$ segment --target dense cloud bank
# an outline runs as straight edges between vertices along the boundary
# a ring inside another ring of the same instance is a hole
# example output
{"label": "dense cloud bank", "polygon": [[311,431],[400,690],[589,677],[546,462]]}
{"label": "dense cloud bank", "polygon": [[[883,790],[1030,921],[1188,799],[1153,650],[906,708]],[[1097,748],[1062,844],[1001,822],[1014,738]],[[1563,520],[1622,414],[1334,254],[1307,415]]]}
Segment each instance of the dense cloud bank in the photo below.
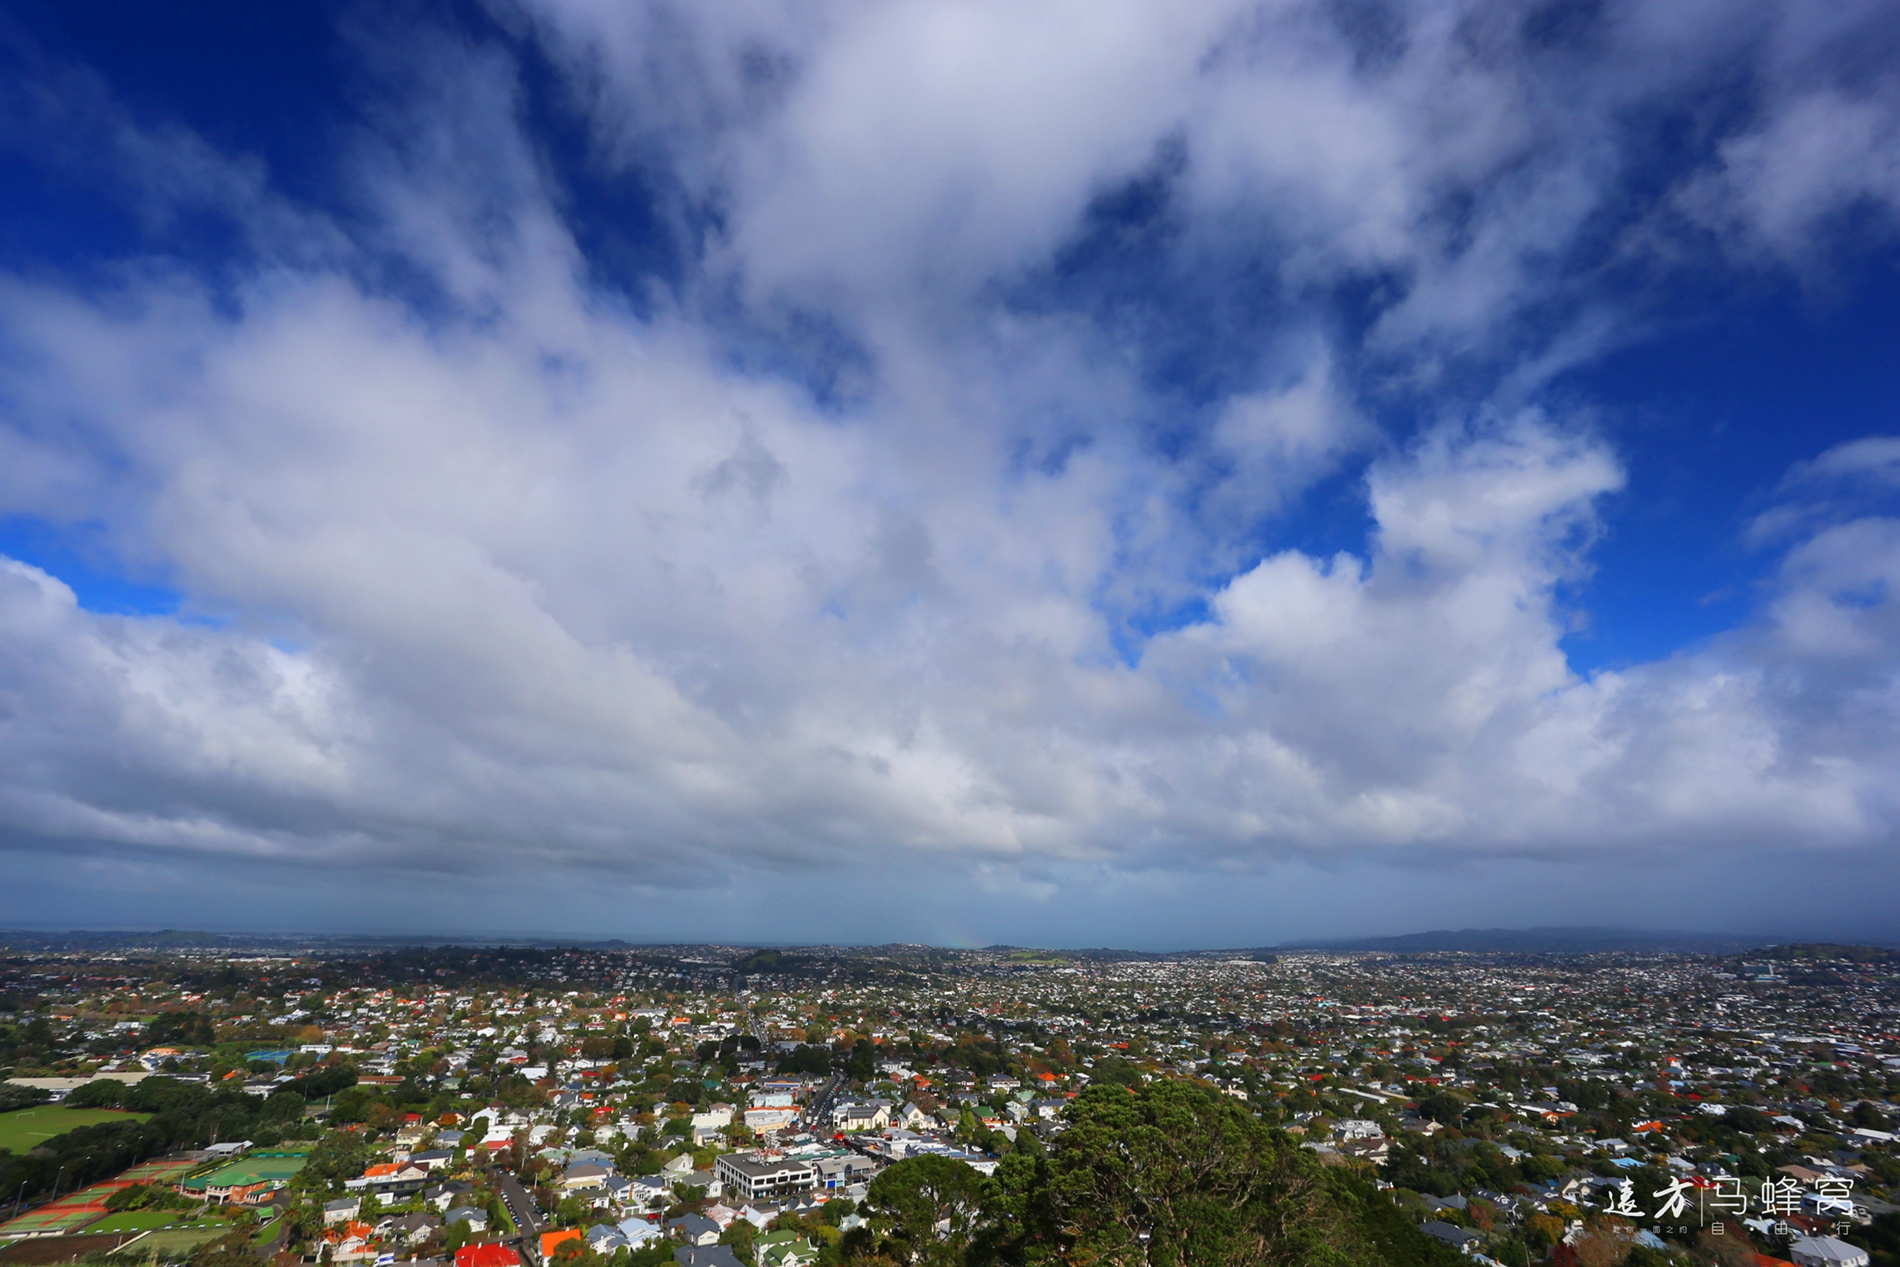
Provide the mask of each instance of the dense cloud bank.
{"label": "dense cloud bank", "polygon": [[[0,513],[61,525],[184,596],[175,615],[86,611],[57,576],[0,560],[0,823],[18,847],[100,843],[144,855],[482,872],[567,868],[653,886],[715,884],[738,868],[1049,866],[1250,869],[1287,857],[1417,849],[1526,857],[1887,844],[1896,824],[1899,526],[1880,512],[1895,483],[1893,441],[1872,437],[1792,470],[1746,542],[1776,562],[1748,624],[1661,661],[1580,676],[1564,654],[1625,462],[1577,401],[1545,398],[1548,377],[1634,337],[1661,291],[1737,278],[1816,284],[1890,250],[1900,192],[1900,92],[1891,5],[1661,5],[613,4],[545,0],[494,9],[494,33],[351,28],[373,92],[339,153],[350,213],[294,204],[247,160],[124,109],[83,69],[52,72],[7,108],[99,138],[120,193],[154,225],[151,250],[86,269],[19,272],[0,283]],[[590,180],[641,182],[677,270],[638,280],[605,276],[579,221],[590,214],[536,134],[521,74],[524,57],[552,67],[562,116],[585,130]],[[1292,546],[1303,496],[1330,480],[1363,504],[1364,542],[1338,552]],[[223,216],[235,246],[210,261],[165,246],[165,226],[186,215]]]}

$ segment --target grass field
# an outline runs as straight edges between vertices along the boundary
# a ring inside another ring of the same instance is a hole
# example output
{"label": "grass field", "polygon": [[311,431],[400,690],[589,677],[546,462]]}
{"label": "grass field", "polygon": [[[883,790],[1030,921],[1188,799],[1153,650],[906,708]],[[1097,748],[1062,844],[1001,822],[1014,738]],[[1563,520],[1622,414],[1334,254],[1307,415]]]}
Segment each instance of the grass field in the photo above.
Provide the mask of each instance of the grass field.
{"label": "grass field", "polygon": [[182,1217],[179,1212],[147,1211],[128,1211],[110,1215],[98,1223],[86,1228],[90,1232],[126,1232],[150,1230],[163,1227]]}
{"label": "grass field", "polygon": [[0,1146],[18,1155],[25,1153],[54,1137],[83,1126],[130,1120],[144,1120],[151,1115],[106,1109],[68,1108],[56,1105],[43,1105],[0,1114]]}
{"label": "grass field", "polygon": [[156,1250],[160,1252],[187,1251],[207,1241],[215,1239],[229,1231],[228,1225],[220,1224],[199,1228],[153,1231],[140,1239],[135,1246],[141,1253]]}

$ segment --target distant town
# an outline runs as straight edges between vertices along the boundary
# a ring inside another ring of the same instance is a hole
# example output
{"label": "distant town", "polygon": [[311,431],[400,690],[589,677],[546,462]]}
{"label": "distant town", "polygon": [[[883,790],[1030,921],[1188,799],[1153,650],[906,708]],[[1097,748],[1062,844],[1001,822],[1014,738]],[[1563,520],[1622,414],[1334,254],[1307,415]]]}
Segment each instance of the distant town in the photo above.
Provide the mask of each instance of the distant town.
{"label": "distant town", "polygon": [[198,946],[50,940],[13,946],[0,969],[0,1197],[7,1199],[0,1263],[422,1264],[426,1267],[786,1267],[846,1263],[1142,1263],[1285,1262],[1854,1267],[1899,1263],[1900,954],[1863,947],[1783,944],[1738,953],[1339,951],[1142,954],[928,948]]}

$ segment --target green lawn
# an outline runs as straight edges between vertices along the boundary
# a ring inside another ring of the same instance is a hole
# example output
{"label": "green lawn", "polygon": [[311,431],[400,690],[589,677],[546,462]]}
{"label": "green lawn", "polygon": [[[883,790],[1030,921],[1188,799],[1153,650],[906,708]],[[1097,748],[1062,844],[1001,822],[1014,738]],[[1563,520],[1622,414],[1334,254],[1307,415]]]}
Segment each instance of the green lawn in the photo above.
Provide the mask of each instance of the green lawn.
{"label": "green lawn", "polygon": [[80,1127],[109,1122],[146,1119],[151,1115],[114,1110],[87,1108],[67,1108],[57,1105],[42,1105],[0,1114],[0,1146],[18,1155],[26,1153],[49,1139]]}
{"label": "green lawn", "polygon": [[110,1215],[100,1222],[90,1226],[87,1230],[93,1232],[123,1232],[147,1230],[167,1226],[185,1216],[179,1212],[145,1210],[125,1212]]}
{"label": "green lawn", "polygon": [[203,1243],[223,1235],[229,1230],[228,1225],[220,1223],[203,1229],[161,1230],[152,1232],[140,1239],[133,1248],[143,1255],[155,1250],[161,1253],[188,1251]]}

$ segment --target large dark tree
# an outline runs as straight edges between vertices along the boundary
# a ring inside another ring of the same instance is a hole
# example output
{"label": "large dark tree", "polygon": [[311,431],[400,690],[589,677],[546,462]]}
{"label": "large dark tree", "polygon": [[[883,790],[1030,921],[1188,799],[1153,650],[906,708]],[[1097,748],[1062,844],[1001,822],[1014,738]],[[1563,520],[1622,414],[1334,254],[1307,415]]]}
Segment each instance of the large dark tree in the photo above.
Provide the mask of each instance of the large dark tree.
{"label": "large dark tree", "polygon": [[890,1230],[889,1247],[903,1262],[931,1267],[954,1267],[962,1263],[977,1233],[997,1220],[999,1213],[995,1183],[965,1163],[943,1157],[926,1155],[901,1162],[878,1175],[868,1188],[867,1203],[882,1225]]}
{"label": "large dark tree", "polygon": [[1083,1093],[1068,1110],[1069,1125],[1042,1157],[1014,1153],[1001,1159],[993,1180],[945,1157],[921,1157],[898,1162],[873,1181],[867,1201],[875,1234],[848,1237],[846,1251],[858,1257],[942,1267],[1041,1267],[1085,1263],[1109,1267],[1235,1267],[1279,1264],[1324,1267],[1425,1267],[1462,1261],[1456,1253],[1424,1236],[1370,1182],[1343,1169],[1326,1167],[1233,1099],[1182,1083],[1162,1081],[1137,1088],[1097,1087]]}

